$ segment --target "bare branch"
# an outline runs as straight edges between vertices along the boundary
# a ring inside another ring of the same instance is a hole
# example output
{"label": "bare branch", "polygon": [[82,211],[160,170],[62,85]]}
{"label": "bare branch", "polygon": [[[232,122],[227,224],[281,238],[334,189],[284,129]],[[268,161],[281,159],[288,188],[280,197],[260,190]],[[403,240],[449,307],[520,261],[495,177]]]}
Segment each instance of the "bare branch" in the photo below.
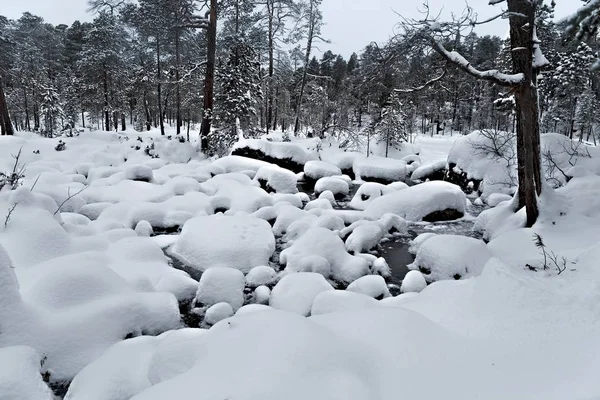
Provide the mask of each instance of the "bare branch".
{"label": "bare branch", "polygon": [[75,193],[71,195],[70,192],[70,188],[68,191],[68,197],[59,205],[57,209],[53,214],[54,215],[55,215],[60,212],[62,208],[68,201],[82,192],[90,186],[84,186],[84,187]]}
{"label": "bare branch", "polygon": [[394,89],[395,92],[402,93],[411,93],[420,91],[428,87],[441,80],[445,77],[447,71],[448,70],[444,69],[441,74],[437,77],[430,80],[426,82],[422,85],[421,86],[409,89]]}

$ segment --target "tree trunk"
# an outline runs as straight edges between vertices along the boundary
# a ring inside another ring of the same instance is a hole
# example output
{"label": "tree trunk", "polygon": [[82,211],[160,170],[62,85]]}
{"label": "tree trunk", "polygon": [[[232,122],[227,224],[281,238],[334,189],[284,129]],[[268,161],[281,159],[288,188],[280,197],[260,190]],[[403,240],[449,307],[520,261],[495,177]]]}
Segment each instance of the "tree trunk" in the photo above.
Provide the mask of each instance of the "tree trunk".
{"label": "tree trunk", "polygon": [[162,87],[161,80],[162,76],[161,72],[160,49],[160,41],[158,33],[156,36],[156,43],[157,65],[157,98],[159,113],[158,111],[159,116],[159,120],[161,135],[165,136],[165,132],[163,118],[163,110],[161,100],[161,95]]}
{"label": "tree trunk", "polygon": [[108,73],[106,67],[104,67],[103,80],[104,102],[104,130],[109,131],[110,129],[109,107],[108,92]]}
{"label": "tree trunk", "polygon": [[148,132],[151,128],[151,121],[152,119],[148,105],[147,96],[147,92],[145,91],[144,90],[143,97],[144,106],[146,118],[146,129]]}
{"label": "tree trunk", "polygon": [[207,30],[207,56],[205,80],[204,85],[203,116],[200,135],[201,141],[201,150],[205,152],[208,148],[208,136],[211,130],[213,102],[214,76],[215,68],[216,41],[217,27],[217,0],[210,0],[210,18]]}
{"label": "tree trunk", "polygon": [[2,135],[14,135],[14,130],[13,126],[11,122],[5,95],[4,92],[2,79],[0,76],[0,127],[2,131]]}
{"label": "tree trunk", "polygon": [[181,105],[180,82],[180,32],[179,27],[176,32],[175,44],[176,58],[176,68],[175,72],[176,86],[176,134],[179,135],[181,131],[182,122],[181,115]]}
{"label": "tree trunk", "polygon": [[535,12],[537,3],[526,0],[507,0],[508,10],[511,14],[509,18],[513,68],[513,73],[523,73],[525,78],[522,84],[515,88],[517,133],[517,152],[519,185],[518,190],[518,208],[525,207],[527,216],[526,226],[530,227],[536,222],[539,212],[537,199],[542,190],[540,150],[538,97],[536,82],[536,73],[533,67],[533,28],[535,24]]}
{"label": "tree trunk", "polygon": [[122,112],[121,115],[121,130],[124,131],[126,130],[126,117],[124,112]]}
{"label": "tree trunk", "polygon": [[310,1],[309,17],[309,29],[307,35],[307,45],[305,57],[305,60],[302,78],[297,104],[296,115],[294,127],[294,135],[296,135],[300,128],[300,112],[306,83],[307,79],[307,71],[310,60],[313,38],[314,40],[314,31],[316,22],[315,19],[315,13],[313,1]]}
{"label": "tree trunk", "polygon": [[267,92],[267,98],[266,121],[265,125],[267,135],[269,132],[269,128],[272,121],[273,107],[273,95],[272,88],[274,72],[274,29],[273,22],[275,10],[274,12],[275,5],[273,0],[267,0],[268,22],[268,69]]}
{"label": "tree trunk", "polygon": [[24,99],[25,120],[25,129],[30,130],[30,123],[29,118],[30,120],[29,113],[28,102],[27,93],[26,89],[23,89]]}

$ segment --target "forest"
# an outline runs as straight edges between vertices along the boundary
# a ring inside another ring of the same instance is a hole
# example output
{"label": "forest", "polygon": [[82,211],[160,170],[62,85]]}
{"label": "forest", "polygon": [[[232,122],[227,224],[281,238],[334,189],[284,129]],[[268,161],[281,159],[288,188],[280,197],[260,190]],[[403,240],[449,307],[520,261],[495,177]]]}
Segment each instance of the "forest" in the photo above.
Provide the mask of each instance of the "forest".
{"label": "forest", "polygon": [[[328,133],[341,136],[354,149],[367,136],[379,136],[397,143],[407,140],[412,132],[438,134],[466,133],[483,128],[514,130],[514,97],[488,82],[473,79],[445,60],[425,42],[414,39],[407,28],[384,44],[373,43],[347,57],[327,51],[319,55],[314,46],[328,46],[320,31],[323,23],[319,1],[269,0],[262,1],[234,0],[219,2],[214,62],[214,107],[203,106],[208,55],[204,13],[207,8],[192,0],[145,0],[133,3],[100,0],[91,2],[94,21],[53,26],[41,17],[26,13],[16,21],[0,17],[0,67],[9,111],[16,130],[31,130],[50,135],[76,125],[114,132],[132,128],[140,131],[169,124],[189,139],[189,130],[197,129],[204,115],[209,115],[216,128],[210,137],[213,152],[222,152],[236,139],[236,119],[250,138],[274,129],[323,137]],[[545,4],[537,10],[538,38],[549,65],[539,76],[540,119],[542,132],[554,132],[596,143],[600,80],[590,69],[598,49],[598,41],[575,42],[553,18],[553,7]],[[461,53],[478,69],[511,70],[509,38],[477,35],[468,23],[454,27],[444,37],[444,45]],[[443,76],[420,90],[414,90],[443,72]],[[394,137],[389,138],[387,126],[393,126]]]}

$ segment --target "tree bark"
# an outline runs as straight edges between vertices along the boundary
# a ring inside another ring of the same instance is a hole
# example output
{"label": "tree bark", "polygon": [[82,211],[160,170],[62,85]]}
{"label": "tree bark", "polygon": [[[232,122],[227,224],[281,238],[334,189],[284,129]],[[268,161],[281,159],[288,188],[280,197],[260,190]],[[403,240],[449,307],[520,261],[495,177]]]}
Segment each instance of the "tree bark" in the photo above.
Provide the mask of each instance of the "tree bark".
{"label": "tree bark", "polygon": [[539,127],[538,95],[536,84],[536,72],[533,65],[533,28],[535,24],[535,14],[537,3],[526,0],[507,0],[509,15],[512,55],[513,73],[523,73],[525,78],[521,84],[515,88],[517,133],[517,143],[518,177],[519,181],[518,194],[519,208],[525,206],[527,215],[526,226],[531,227],[537,220],[539,213],[537,198],[542,193]]}
{"label": "tree bark", "polygon": [[207,57],[205,78],[204,87],[203,112],[203,116],[200,135],[201,141],[201,150],[204,151],[208,150],[208,136],[211,130],[213,102],[214,92],[213,94],[214,86],[215,58],[216,50],[217,18],[217,0],[210,0],[210,11],[209,22],[207,30]]}
{"label": "tree bark", "polygon": [[4,92],[2,79],[0,76],[0,126],[3,135],[14,135],[14,130],[13,126],[11,122],[5,95]]}
{"label": "tree bark", "polygon": [[274,25],[273,27],[274,11],[275,6],[273,0],[267,0],[268,20],[268,70],[267,93],[267,100],[266,121],[265,125],[267,135],[269,132],[269,128],[272,121],[273,107],[273,98],[272,87],[274,71]]}
{"label": "tree bark", "polygon": [[104,128],[106,131],[110,131],[109,109],[108,90],[108,73],[105,65],[104,69],[103,80],[104,102]]}
{"label": "tree bark", "polygon": [[165,136],[165,132],[163,118],[163,112],[161,100],[161,93],[162,89],[161,80],[162,76],[161,72],[160,49],[160,42],[159,35],[157,32],[156,39],[156,43],[157,65],[157,97],[159,112],[159,120],[161,135]]}
{"label": "tree bark", "polygon": [[175,72],[176,86],[176,134],[179,135],[181,131],[182,122],[181,113],[181,104],[180,81],[180,30],[181,29],[177,28],[176,33],[175,43],[176,59],[176,68]]}
{"label": "tree bark", "polygon": [[307,46],[306,50],[304,67],[303,72],[299,95],[298,97],[295,121],[294,128],[294,135],[296,135],[300,128],[300,112],[306,83],[307,79],[307,71],[310,60],[310,58],[315,31],[316,19],[313,0],[310,1],[309,16],[309,27],[307,35]]}

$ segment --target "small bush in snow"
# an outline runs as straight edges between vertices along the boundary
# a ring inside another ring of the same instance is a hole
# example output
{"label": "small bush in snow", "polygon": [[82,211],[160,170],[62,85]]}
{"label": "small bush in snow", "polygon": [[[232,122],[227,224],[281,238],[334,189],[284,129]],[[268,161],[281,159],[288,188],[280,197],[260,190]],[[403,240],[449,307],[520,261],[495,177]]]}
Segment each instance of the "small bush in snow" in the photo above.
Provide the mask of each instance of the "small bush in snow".
{"label": "small bush in snow", "polygon": [[55,147],[55,150],[58,151],[62,151],[66,150],[66,143],[64,141],[60,140],[59,141]]}

